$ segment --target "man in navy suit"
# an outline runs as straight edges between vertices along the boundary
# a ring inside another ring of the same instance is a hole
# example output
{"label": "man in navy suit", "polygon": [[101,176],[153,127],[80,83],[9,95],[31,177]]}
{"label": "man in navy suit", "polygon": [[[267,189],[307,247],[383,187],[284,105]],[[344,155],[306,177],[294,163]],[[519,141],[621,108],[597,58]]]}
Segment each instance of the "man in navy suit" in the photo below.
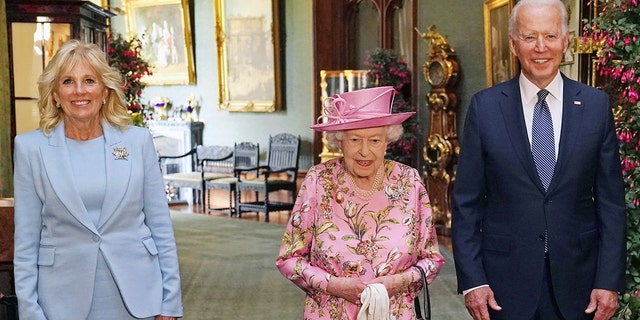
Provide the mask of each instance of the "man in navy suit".
{"label": "man in navy suit", "polygon": [[[542,320],[565,319],[610,319],[617,308],[617,293],[624,288],[626,223],[623,184],[617,140],[609,97],[601,91],[569,79],[559,72],[560,63],[568,45],[567,14],[564,4],[559,0],[520,0],[513,9],[509,25],[510,49],[520,62],[522,72],[513,79],[479,92],[473,96],[467,115],[453,193],[452,238],[459,292],[465,295],[466,308],[474,319]],[[549,157],[538,163],[537,141],[548,140],[543,153]],[[547,120],[533,120],[536,112],[547,115]],[[539,134],[541,126],[534,123],[545,123],[547,134]]]}

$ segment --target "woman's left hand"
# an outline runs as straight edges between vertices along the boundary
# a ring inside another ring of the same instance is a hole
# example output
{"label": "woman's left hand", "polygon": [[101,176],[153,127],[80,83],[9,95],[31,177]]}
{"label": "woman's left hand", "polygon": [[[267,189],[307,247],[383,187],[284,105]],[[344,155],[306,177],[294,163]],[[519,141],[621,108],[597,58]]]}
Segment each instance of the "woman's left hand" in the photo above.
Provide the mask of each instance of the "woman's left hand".
{"label": "woman's left hand", "polygon": [[404,274],[397,274],[395,275],[391,275],[379,277],[366,282],[367,285],[375,283],[379,283],[384,285],[388,293],[388,297],[392,297],[403,291],[408,287],[409,283]]}
{"label": "woman's left hand", "polygon": [[159,315],[155,317],[155,320],[174,320],[178,319],[176,317],[166,316]]}

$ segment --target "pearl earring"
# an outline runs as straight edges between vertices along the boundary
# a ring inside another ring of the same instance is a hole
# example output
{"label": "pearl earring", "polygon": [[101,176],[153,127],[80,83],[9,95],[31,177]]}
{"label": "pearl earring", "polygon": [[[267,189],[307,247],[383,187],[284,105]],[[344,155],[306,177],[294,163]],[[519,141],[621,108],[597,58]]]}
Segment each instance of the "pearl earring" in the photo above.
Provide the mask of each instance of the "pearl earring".
{"label": "pearl earring", "polygon": [[103,105],[106,104],[106,99],[103,99],[102,103]]}
{"label": "pearl earring", "polygon": [[59,103],[57,103],[56,106],[59,110],[61,108],[61,104]]}

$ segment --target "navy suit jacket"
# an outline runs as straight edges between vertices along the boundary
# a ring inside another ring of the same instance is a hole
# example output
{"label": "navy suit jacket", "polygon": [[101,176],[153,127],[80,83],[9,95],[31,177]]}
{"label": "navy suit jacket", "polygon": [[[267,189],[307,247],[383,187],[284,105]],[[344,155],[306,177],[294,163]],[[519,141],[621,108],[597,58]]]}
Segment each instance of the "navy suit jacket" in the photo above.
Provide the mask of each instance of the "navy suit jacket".
{"label": "navy suit jacket", "polygon": [[[100,221],[97,226],[92,222],[73,181],[71,163],[65,139],[64,123],[60,123],[48,137],[38,130],[19,135],[15,139],[14,173],[15,199],[15,251],[14,258],[16,290],[21,319],[77,320],[86,319],[91,305],[98,254],[103,254],[130,314],[140,318],[157,315],[182,316],[181,291],[177,251],[161,174],[151,136],[147,129],[129,126],[124,132],[103,122],[103,132],[105,140],[106,188]],[[128,154],[126,159],[114,156],[115,148],[125,148]]]}
{"label": "navy suit jacket", "polygon": [[530,319],[534,314],[540,293],[545,257],[544,246],[546,229],[553,289],[561,311],[567,320],[583,318],[592,288],[621,291],[624,286],[626,244],[626,221],[623,183],[618,146],[609,97],[601,91],[563,77],[563,115],[558,157],[553,178],[546,193],[536,172],[524,119],[518,77],[477,93],[473,97],[467,114],[453,191],[452,238],[459,292],[484,284],[489,284],[502,308],[501,314],[507,319]]}

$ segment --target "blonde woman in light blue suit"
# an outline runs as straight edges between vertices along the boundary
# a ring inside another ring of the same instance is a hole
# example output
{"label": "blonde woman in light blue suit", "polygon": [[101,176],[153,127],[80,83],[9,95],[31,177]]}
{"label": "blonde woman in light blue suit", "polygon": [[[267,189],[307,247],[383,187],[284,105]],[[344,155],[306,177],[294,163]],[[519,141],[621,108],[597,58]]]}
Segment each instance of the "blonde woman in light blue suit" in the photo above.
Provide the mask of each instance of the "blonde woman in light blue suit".
{"label": "blonde woman in light blue suit", "polygon": [[20,319],[30,320],[141,319],[168,320],[183,316],[176,245],[156,153],[148,130],[130,125],[131,121],[126,109],[119,73],[109,67],[104,54],[97,46],[71,40],[60,48],[39,79],[39,93],[40,129],[16,136],[14,161],[15,207],[15,277]]}

